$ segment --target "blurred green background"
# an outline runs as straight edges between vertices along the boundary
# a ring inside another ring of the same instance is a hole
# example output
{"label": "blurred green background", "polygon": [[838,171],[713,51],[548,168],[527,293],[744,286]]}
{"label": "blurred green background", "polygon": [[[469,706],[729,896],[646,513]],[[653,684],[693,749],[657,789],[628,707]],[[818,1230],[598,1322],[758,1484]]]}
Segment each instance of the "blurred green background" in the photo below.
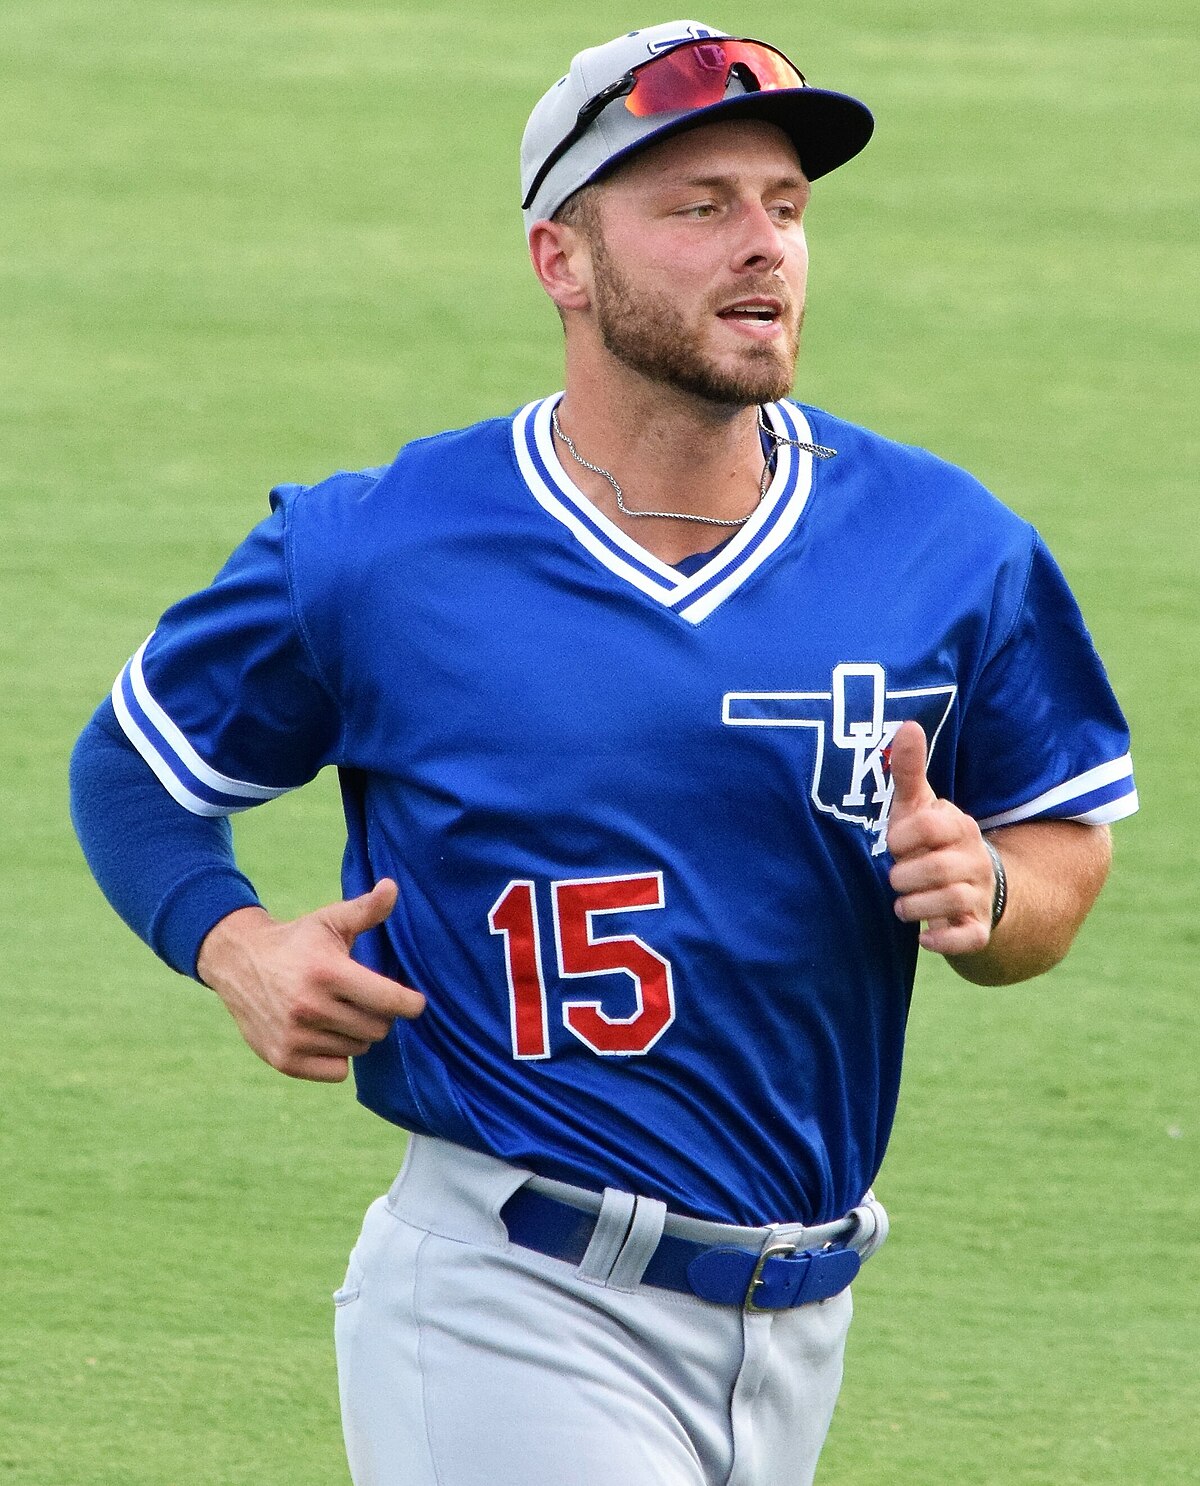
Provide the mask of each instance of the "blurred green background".
{"label": "blurred green background", "polygon": [[[26,1486],[342,1482],[329,1301],[367,1201],[388,1184],[401,1155],[399,1134],[356,1107],[349,1089],[293,1084],[256,1062],[211,994],[167,972],[108,913],[75,848],[66,812],[65,763],[74,735],[165,605],[204,582],[261,513],[270,484],[385,461],[406,438],[510,409],[560,385],[560,332],[525,262],[514,159],[527,110],[578,48],[669,14],[602,3],[460,5],[0,0],[0,1044],[1,1050],[0,1481]],[[860,1279],[846,1384],[819,1480],[829,1484],[1163,1486],[1198,1480],[1197,917],[1197,414],[1200,49],[1192,0],[1019,0],[1003,5],[830,0],[822,6],[714,3],[699,19],[781,43],[816,82],[860,93],[877,111],[877,137],[861,160],[819,185],[811,212],[812,292],[798,395],[965,464],[1043,531],[1074,584],[1133,725],[1143,813],[1120,826],[1112,883],[1070,960],[1043,983],[985,993],[927,963],[918,988],[901,1119],[879,1188],[894,1217],[894,1239]],[[278,913],[297,913],[336,894],[340,820],[332,781],[238,822],[243,860]]]}

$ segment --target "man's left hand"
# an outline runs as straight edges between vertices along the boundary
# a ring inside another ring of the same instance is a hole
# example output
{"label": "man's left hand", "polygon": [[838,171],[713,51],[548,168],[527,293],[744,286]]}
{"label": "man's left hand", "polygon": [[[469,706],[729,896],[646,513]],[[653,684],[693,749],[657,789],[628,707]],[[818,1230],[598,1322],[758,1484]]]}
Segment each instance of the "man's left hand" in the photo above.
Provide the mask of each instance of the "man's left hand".
{"label": "man's left hand", "polygon": [[890,747],[890,768],[895,787],[887,825],[887,843],[894,862],[889,881],[897,895],[894,911],[903,922],[926,922],[919,941],[924,948],[945,955],[972,954],[986,947],[991,937],[991,917],[996,877],[977,822],[949,801],[936,796],[926,777],[927,751],[925,735],[919,723],[907,721],[897,731]]}

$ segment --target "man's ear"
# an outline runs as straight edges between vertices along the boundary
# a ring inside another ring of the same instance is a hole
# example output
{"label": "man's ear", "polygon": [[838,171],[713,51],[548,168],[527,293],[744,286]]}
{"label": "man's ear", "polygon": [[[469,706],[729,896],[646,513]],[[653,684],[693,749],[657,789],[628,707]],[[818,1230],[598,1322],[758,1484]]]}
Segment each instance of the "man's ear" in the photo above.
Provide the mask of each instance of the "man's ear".
{"label": "man's ear", "polygon": [[543,287],[560,311],[587,310],[591,304],[592,262],[590,247],[584,234],[567,224],[550,220],[541,220],[534,224],[529,237],[529,252],[534,271]]}

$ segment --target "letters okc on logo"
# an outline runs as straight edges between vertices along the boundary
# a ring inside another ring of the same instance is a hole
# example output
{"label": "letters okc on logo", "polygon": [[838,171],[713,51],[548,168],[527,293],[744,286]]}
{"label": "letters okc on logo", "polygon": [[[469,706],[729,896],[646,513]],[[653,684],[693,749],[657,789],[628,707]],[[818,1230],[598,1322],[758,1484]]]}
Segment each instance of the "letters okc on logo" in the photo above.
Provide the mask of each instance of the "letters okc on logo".
{"label": "letters okc on logo", "polygon": [[903,721],[914,720],[923,725],[931,759],[941,730],[949,714],[956,692],[955,685],[889,690],[884,667],[876,662],[842,663],[834,667],[829,692],[733,692],[724,695],[722,721],[731,726],[811,728],[816,734],[812,798],[819,810],[847,822],[858,824],[876,836],[872,854],[886,851],[886,826],[894,785],[886,764],[886,751]]}

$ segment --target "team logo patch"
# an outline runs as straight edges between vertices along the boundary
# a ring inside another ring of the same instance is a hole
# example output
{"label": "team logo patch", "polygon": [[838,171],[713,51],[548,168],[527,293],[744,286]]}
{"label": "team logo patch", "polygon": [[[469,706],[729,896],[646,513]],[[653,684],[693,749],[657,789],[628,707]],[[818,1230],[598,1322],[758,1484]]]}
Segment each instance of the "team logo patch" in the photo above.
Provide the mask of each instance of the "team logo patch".
{"label": "team logo patch", "polygon": [[874,835],[873,855],[886,851],[886,826],[894,787],[887,761],[891,742],[903,721],[916,720],[925,731],[931,760],[941,731],[949,715],[957,689],[954,685],[889,690],[884,666],[873,662],[842,663],[833,668],[830,691],[730,692],[723,697],[722,722],[733,727],[805,727],[815,734],[812,800],[819,810],[840,820],[858,825]]}

